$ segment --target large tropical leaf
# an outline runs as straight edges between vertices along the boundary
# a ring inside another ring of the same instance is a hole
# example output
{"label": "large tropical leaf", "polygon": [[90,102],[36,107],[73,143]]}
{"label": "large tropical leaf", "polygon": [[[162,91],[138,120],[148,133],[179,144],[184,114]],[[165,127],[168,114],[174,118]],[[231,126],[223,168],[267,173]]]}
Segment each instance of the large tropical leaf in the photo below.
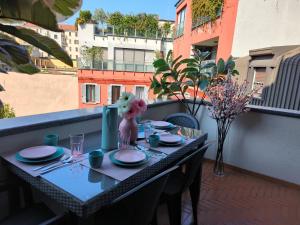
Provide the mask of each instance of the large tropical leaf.
{"label": "large tropical leaf", "polygon": [[24,21],[32,23],[49,30],[56,31],[60,30],[57,24],[58,21],[64,20],[69,17],[73,15],[81,6],[83,0],[0,0],[0,10],[1,8],[0,18],[18,20]]}
{"label": "large tropical leaf", "polygon": [[1,61],[11,66],[15,64],[26,64],[30,62],[30,58],[28,53],[24,47],[20,46],[15,42],[11,40],[1,39],[0,40],[0,61]]}
{"label": "large tropical leaf", "polygon": [[32,30],[20,27],[16,27],[4,25],[0,24],[0,30],[19,38],[40,49],[46,52],[60,60],[68,65],[73,66],[73,63],[68,54],[60,47],[58,43],[50,38],[43,36]]}

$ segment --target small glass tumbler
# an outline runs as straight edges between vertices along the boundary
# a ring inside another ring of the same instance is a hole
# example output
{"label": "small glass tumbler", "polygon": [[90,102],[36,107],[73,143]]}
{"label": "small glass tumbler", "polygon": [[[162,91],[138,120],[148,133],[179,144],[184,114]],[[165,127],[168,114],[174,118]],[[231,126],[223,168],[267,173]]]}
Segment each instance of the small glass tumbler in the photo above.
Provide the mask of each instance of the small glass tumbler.
{"label": "small glass tumbler", "polygon": [[147,143],[149,139],[149,136],[153,134],[153,128],[151,124],[151,122],[148,122],[144,123],[144,127],[145,139]]}
{"label": "small glass tumbler", "polygon": [[83,154],[83,148],[84,138],[84,134],[78,134],[76,135],[70,135],[70,145],[72,156],[77,157]]}
{"label": "small glass tumbler", "polygon": [[130,130],[129,130],[124,134],[123,135],[120,131],[119,134],[119,149],[121,150],[125,150],[129,149],[131,134]]}

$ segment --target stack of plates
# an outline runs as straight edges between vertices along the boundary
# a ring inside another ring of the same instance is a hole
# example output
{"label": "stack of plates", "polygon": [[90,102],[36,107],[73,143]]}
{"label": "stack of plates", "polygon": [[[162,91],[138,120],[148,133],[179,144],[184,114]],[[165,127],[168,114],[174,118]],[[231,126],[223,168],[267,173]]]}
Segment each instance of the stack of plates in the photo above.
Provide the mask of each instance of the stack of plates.
{"label": "stack of plates", "polygon": [[165,134],[160,136],[160,144],[166,146],[176,146],[180,145],[184,143],[184,138],[178,135],[166,134],[165,136]]}
{"label": "stack of plates", "polygon": [[117,150],[110,153],[109,157],[113,164],[124,167],[135,167],[143,165],[149,161],[149,155],[146,153],[142,151],[134,150]]}
{"label": "stack of plates", "polygon": [[35,146],[37,147],[33,147],[22,150],[16,154],[16,159],[21,162],[26,163],[32,164],[36,164],[48,162],[59,158],[64,155],[64,151],[63,148],[56,147],[50,146]]}
{"label": "stack of plates", "polygon": [[177,127],[171,123],[164,121],[152,121],[151,124],[154,128],[163,130],[174,129],[172,128]]}

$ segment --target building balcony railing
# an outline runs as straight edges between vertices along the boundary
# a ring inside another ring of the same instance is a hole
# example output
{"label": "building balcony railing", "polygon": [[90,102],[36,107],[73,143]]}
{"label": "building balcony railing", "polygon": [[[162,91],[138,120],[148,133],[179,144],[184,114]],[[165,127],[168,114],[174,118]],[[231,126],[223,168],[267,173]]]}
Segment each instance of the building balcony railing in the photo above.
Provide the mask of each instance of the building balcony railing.
{"label": "building balcony railing", "polygon": [[95,60],[96,61],[87,60],[79,57],[78,62],[78,68],[80,69],[93,70],[116,71],[137,72],[141,72],[145,73],[147,72],[151,73],[154,72],[154,68],[151,61],[147,63],[141,64],[143,63],[128,62],[112,60],[105,60],[101,61]]}
{"label": "building balcony railing", "polygon": [[113,26],[109,26],[106,28],[98,28],[98,26],[95,30],[95,35],[100,36],[116,36],[138,38],[157,39],[163,40],[166,41],[172,41],[173,39],[173,33],[171,30],[167,33],[161,30],[145,30],[131,29],[127,29]]}
{"label": "building balcony railing", "polygon": [[[204,17],[200,17],[196,19],[193,19],[192,26],[192,30],[207,23],[212,21],[212,18],[209,16],[202,16]],[[223,6],[218,10],[217,14],[217,18],[216,19],[220,18],[222,14],[222,12]]]}

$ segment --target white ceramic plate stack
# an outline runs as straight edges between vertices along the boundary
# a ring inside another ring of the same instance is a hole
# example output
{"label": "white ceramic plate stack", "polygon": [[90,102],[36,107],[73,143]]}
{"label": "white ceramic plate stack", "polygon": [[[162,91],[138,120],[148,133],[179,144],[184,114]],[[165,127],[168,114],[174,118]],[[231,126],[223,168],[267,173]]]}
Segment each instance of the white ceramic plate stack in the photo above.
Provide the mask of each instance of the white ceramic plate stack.
{"label": "white ceramic plate stack", "polygon": [[171,123],[164,121],[152,121],[151,124],[154,128],[164,130],[170,129],[174,127],[175,126]]}
{"label": "white ceramic plate stack", "polygon": [[115,159],[123,163],[138,163],[146,159],[146,154],[144,152],[135,150],[120,150],[114,155]]}
{"label": "white ceramic plate stack", "polygon": [[180,145],[184,142],[184,138],[178,135],[169,134],[165,134],[160,136],[160,143],[161,145],[170,146],[176,146]]}

